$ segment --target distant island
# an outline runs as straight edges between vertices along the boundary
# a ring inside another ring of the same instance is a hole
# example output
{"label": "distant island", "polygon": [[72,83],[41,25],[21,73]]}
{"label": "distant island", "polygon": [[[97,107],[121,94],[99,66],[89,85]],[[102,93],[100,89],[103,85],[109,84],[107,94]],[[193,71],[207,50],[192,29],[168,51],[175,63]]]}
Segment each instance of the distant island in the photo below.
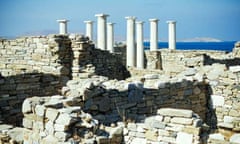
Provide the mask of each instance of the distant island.
{"label": "distant island", "polygon": [[180,41],[183,42],[221,42],[223,41],[215,38],[205,37],[196,37],[194,38],[187,39]]}

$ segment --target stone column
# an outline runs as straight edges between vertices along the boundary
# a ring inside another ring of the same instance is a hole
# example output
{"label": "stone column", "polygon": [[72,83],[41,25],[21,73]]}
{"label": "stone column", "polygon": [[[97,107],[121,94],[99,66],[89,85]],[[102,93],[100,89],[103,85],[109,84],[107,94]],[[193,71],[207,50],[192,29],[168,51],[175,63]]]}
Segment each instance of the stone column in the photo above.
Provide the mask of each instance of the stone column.
{"label": "stone column", "polygon": [[58,23],[59,21],[59,34],[67,34],[67,22],[70,20],[66,20],[64,19],[62,20],[57,20]]}
{"label": "stone column", "polygon": [[127,46],[126,50],[127,60],[126,58],[127,64],[127,66],[131,66],[132,67],[136,66],[136,55],[135,38],[135,21],[136,17],[125,17],[127,20],[127,31],[126,42]]}
{"label": "stone column", "polygon": [[160,20],[156,19],[149,19],[150,23],[150,51],[156,51],[158,48],[158,21]]}
{"label": "stone column", "polygon": [[114,23],[107,23],[107,50],[112,53],[114,53]]}
{"label": "stone column", "polygon": [[106,36],[107,38],[106,29],[106,20],[107,16],[108,16],[110,15],[102,14],[97,14],[95,15],[97,18],[97,47],[103,50],[106,50]]}
{"label": "stone column", "polygon": [[86,36],[90,39],[88,40],[93,40],[93,21],[84,21],[85,24],[86,22]]}
{"label": "stone column", "polygon": [[144,52],[143,37],[143,23],[145,22],[140,21],[138,22],[136,22],[136,29],[137,35],[136,33],[137,45],[137,68],[144,69]]}
{"label": "stone column", "polygon": [[168,41],[169,45],[169,49],[174,50],[176,49],[176,21],[167,21],[169,28],[169,43]]}

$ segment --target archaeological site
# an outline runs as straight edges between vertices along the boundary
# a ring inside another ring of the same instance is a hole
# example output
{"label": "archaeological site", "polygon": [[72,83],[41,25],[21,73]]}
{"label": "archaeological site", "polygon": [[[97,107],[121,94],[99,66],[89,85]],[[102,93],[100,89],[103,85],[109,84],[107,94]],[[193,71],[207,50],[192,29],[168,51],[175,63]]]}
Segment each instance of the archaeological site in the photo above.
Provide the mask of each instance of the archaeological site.
{"label": "archaeological site", "polygon": [[59,20],[59,34],[52,34],[45,36],[36,36],[20,37],[13,40],[0,39],[0,144],[240,144],[240,42],[236,42],[232,52],[205,50],[176,50],[176,21],[170,21],[166,23],[169,27],[169,48],[158,49],[158,19],[150,19],[150,50],[144,50],[143,43],[143,22],[137,21],[135,17],[126,17],[127,31],[126,44],[114,45],[114,23],[107,23],[107,14],[97,14],[97,41],[93,41],[92,21],[86,21],[86,35],[72,34],[67,33],[67,20]]}

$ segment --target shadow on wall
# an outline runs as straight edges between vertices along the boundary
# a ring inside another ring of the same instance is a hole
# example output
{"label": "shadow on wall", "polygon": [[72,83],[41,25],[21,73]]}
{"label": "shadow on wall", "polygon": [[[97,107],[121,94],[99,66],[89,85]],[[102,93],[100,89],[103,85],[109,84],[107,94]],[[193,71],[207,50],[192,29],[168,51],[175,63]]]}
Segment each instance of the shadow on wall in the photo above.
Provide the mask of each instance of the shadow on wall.
{"label": "shadow on wall", "polygon": [[106,125],[120,121],[129,122],[142,122],[148,116],[156,115],[158,109],[163,108],[169,108],[190,109],[199,115],[211,128],[215,128],[217,123],[216,115],[212,105],[212,102],[210,97],[212,92],[209,85],[203,82],[199,83],[185,80],[181,82],[160,84],[158,89],[143,88],[143,84],[139,83],[132,83],[128,84],[127,90],[121,91],[114,89],[106,89],[104,85],[102,86],[96,86],[88,90],[84,97],[86,98],[83,107],[85,111],[91,114],[102,123]]}
{"label": "shadow on wall", "polygon": [[226,59],[218,59],[212,58],[209,56],[205,54],[202,56],[204,56],[204,60],[203,64],[206,65],[211,65],[215,63],[221,64],[225,64],[228,69],[230,66],[235,66],[240,65],[240,58]]}
{"label": "shadow on wall", "polygon": [[6,77],[0,76],[0,120],[4,123],[16,125],[18,126],[21,125],[22,118],[22,114],[21,110],[22,108],[22,104],[25,98],[35,96],[44,96],[55,95],[60,94],[61,90],[61,88],[65,85],[68,80],[66,77],[63,77],[55,75],[50,74],[38,73],[24,73],[26,74],[21,74],[13,76],[10,76]]}

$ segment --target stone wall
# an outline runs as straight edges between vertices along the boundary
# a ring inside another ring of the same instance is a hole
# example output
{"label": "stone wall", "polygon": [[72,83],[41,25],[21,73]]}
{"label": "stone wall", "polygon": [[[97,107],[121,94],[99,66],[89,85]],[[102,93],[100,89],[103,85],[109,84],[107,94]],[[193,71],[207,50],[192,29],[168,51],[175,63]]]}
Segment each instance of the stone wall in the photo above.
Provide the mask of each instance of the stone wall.
{"label": "stone wall", "polygon": [[120,54],[112,54],[107,51],[103,51],[94,48],[94,46],[86,37],[78,35],[48,35],[50,36],[28,37],[24,37],[13,40],[1,40],[0,44],[0,119],[5,122],[18,125],[21,123],[21,119],[17,118],[16,115],[21,117],[20,108],[24,99],[33,96],[41,96],[58,94],[61,92],[61,88],[65,85],[67,81],[73,78],[79,79],[80,78],[87,78],[93,75],[104,75],[111,79],[124,79],[130,76],[129,72],[122,63]]}
{"label": "stone wall", "polygon": [[20,111],[23,100],[28,97],[35,96],[51,95],[56,94],[60,92],[62,87],[71,77],[71,72],[70,72],[72,56],[71,53],[71,43],[70,39],[66,36],[54,35],[49,36],[31,37],[27,37],[19,38],[15,40],[1,40],[0,43],[0,108],[0,119],[8,123],[14,123],[18,125],[21,121],[21,115]]}

